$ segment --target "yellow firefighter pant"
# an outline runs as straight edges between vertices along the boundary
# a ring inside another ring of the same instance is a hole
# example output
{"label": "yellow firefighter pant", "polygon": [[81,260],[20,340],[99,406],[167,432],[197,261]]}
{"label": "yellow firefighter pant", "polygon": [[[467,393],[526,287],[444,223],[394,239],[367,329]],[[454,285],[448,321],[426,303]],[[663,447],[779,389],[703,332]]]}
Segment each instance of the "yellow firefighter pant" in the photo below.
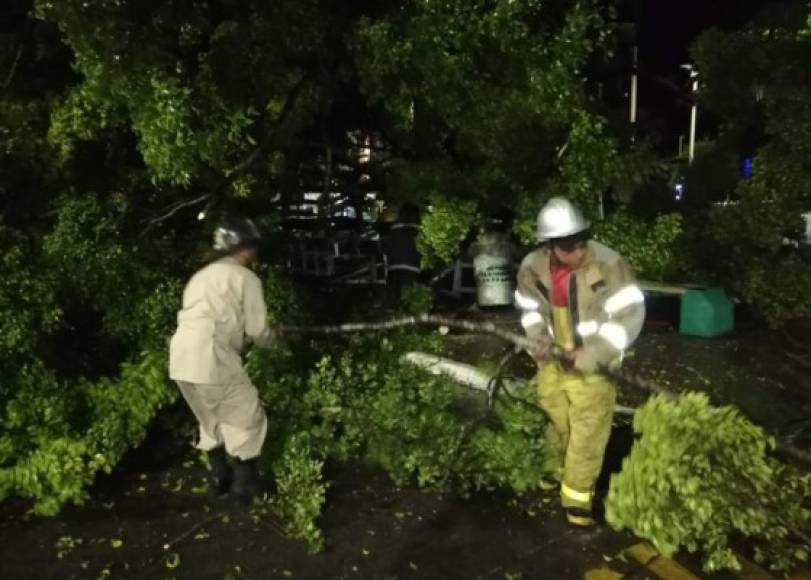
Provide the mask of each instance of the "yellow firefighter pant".
{"label": "yellow firefighter pant", "polygon": [[244,460],[255,458],[260,454],[267,430],[267,419],[259,399],[257,390],[251,383],[243,383],[224,385],[208,385],[177,381],[180,390],[199,423],[199,439],[196,448],[207,451],[224,445],[227,453],[232,456]]}
{"label": "yellow firefighter pant", "polygon": [[603,375],[595,373],[584,374],[576,371],[566,371],[557,363],[550,363],[542,366],[537,376],[537,385],[540,405],[548,415],[551,421],[549,428],[548,438],[559,452],[562,460],[561,498],[564,507],[591,508],[595,485],[603,464],[604,454],[611,428],[616,392],[614,385]]}

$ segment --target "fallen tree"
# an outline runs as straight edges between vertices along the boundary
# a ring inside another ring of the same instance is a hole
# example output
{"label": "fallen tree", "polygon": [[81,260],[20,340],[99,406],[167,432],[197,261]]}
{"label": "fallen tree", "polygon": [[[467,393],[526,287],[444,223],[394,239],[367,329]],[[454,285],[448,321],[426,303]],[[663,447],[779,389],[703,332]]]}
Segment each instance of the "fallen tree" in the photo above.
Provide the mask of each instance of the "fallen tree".
{"label": "fallen tree", "polygon": [[803,528],[809,524],[809,514],[806,503],[811,492],[811,479],[770,456],[776,441],[730,406],[713,406],[704,393],[688,392],[674,400],[655,395],[634,416],[634,430],[639,436],[621,471],[613,476],[606,502],[606,519],[616,530],[625,528],[652,541],[663,554],[671,555],[681,548],[701,552],[705,570],[740,569],[740,563],[729,545],[739,536],[755,545],[755,560],[774,569],[785,570],[807,560],[811,543]]}
{"label": "fallen tree", "polygon": [[[804,530],[810,518],[805,503],[811,491],[811,478],[771,457],[778,443],[731,406],[714,406],[703,392],[671,393],[655,383],[614,370],[611,375],[655,393],[648,403],[635,413],[634,428],[639,436],[620,473],[613,475],[606,501],[606,520],[615,529],[627,528],[652,541],[663,554],[670,555],[682,548],[702,554],[705,570],[739,569],[740,565],[729,544],[741,536],[755,547],[755,560],[776,570],[786,570],[807,559],[811,546]],[[439,325],[501,336],[517,348],[503,358],[494,376],[473,367],[444,358],[434,353],[409,352],[400,359],[438,376],[450,378],[475,392],[486,394],[489,407],[507,401],[541,416],[528,381],[501,376],[508,359],[527,345],[525,338],[490,325],[423,314],[384,322],[295,328],[296,332],[333,334],[388,330],[422,324]],[[621,412],[634,413],[632,409],[620,407]]]}
{"label": "fallen tree", "polygon": [[[808,524],[809,514],[804,505],[811,491],[811,479],[769,456],[779,445],[761,429],[747,420],[734,407],[713,407],[704,393],[689,392],[676,396],[655,395],[639,410],[617,405],[614,412],[634,415],[634,431],[640,435],[619,473],[612,476],[606,503],[606,520],[615,529],[629,529],[637,535],[651,540],[663,554],[670,556],[680,548],[701,552],[705,570],[740,569],[741,565],[730,545],[736,535],[742,536],[755,545],[755,560],[778,570],[789,569],[808,558],[810,539],[802,529]],[[518,393],[526,394],[527,381],[488,375],[475,367],[431,354],[412,352],[405,355],[405,360],[432,373],[450,377],[475,392],[485,394],[490,402],[497,394],[499,380],[503,395],[513,398]],[[519,396],[518,400],[542,412],[535,404]],[[783,448],[794,449],[784,442]]]}
{"label": "fallen tree", "polygon": [[[305,540],[314,551],[323,547],[324,538],[318,524],[328,485],[322,473],[326,461],[365,460],[380,466],[398,484],[461,493],[507,487],[519,495],[535,489],[536,482],[558,466],[544,438],[546,419],[535,404],[535,394],[529,384],[506,376],[505,369],[514,349],[491,375],[442,359],[442,334],[409,332],[408,326],[439,323],[473,331],[491,330],[519,347],[526,346],[524,338],[489,325],[425,315],[400,318],[396,325],[389,322],[332,327],[286,327],[301,331],[327,328],[341,339],[284,341],[270,352],[254,351],[247,356],[250,373],[269,409],[270,429],[262,460],[264,473],[275,480],[278,492],[254,506],[258,514],[273,513],[289,535]],[[628,459],[609,496],[609,507],[647,497],[636,512],[624,511],[624,520],[609,516],[611,525],[629,528],[659,544],[663,551],[684,547],[706,552],[708,567],[735,566],[725,551],[735,532],[751,533],[752,540],[774,544],[757,557],[783,569],[806,554],[801,534],[808,517],[802,506],[809,481],[767,457],[771,445],[762,443],[763,433],[745,420],[732,421],[721,439],[710,435],[722,424],[712,412],[685,415],[696,425],[687,430],[679,421],[649,420],[649,424],[668,430],[652,437],[640,423],[638,448],[662,440],[703,449],[710,455],[673,453],[664,460],[660,454],[637,452]],[[110,469],[128,446],[138,443],[155,412],[175,394],[163,377],[163,361],[156,352],[139,367],[127,367],[119,382],[107,380],[87,387],[96,409],[90,430],[76,442],[109,442],[103,434],[130,426],[138,431],[122,430],[113,447],[90,447],[70,460],[77,469],[59,469],[53,461],[37,475],[34,462],[10,464],[4,492],[32,496],[42,513],[55,513],[66,501],[82,502],[98,468]],[[706,527],[707,501],[691,504],[678,495],[693,485],[693,472],[712,464],[711,473],[738,474],[741,486],[759,490],[782,489],[782,504],[750,494],[750,503],[738,513],[731,496],[723,498],[728,482],[708,475],[703,482],[712,514],[720,514],[715,528]],[[265,284],[275,319],[289,320],[298,311],[295,293],[271,270]],[[460,406],[458,387],[447,372],[470,383],[474,393],[486,392],[489,405]],[[668,483],[675,492],[665,495],[674,506],[651,494],[651,481]],[[671,520],[671,514],[678,515],[681,535],[660,536]],[[138,393],[142,381],[155,403],[145,407]],[[747,456],[759,471],[754,482],[746,468]],[[117,391],[125,388],[132,403],[122,406]],[[784,534],[775,517],[783,517],[793,532]],[[680,406],[680,400],[658,396],[653,400]],[[58,451],[56,447],[40,444],[41,452]],[[99,449],[106,463],[91,451]],[[426,368],[414,368],[415,360]]]}
{"label": "fallen tree", "polygon": [[270,429],[263,458],[264,473],[274,476],[279,493],[260,503],[259,510],[277,515],[290,535],[306,540],[314,551],[322,548],[323,538],[317,524],[327,487],[321,472],[326,460],[362,459],[383,468],[397,485],[416,485],[423,488],[466,494],[473,491],[507,488],[521,494],[534,489],[539,479],[557,468],[557,459],[543,437],[547,422],[545,416],[527,403],[533,394],[527,389],[516,388],[513,397],[496,397],[491,406],[470,407],[460,403],[457,386],[446,376],[435,376],[402,360],[405,353],[417,350],[439,353],[442,340],[436,335],[422,335],[396,330],[383,337],[367,334],[348,337],[346,341],[319,342],[310,374],[301,374],[302,354],[282,346],[272,352],[251,352],[249,366],[256,386],[271,412]]}

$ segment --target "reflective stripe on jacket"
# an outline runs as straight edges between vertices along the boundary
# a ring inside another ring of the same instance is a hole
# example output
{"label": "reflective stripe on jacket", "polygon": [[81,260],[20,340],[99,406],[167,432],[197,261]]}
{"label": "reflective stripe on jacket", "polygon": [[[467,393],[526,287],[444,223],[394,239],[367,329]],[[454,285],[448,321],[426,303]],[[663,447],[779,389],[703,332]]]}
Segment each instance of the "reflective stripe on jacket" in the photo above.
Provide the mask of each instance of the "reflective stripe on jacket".
{"label": "reflective stripe on jacket", "polygon": [[230,257],[225,257],[206,266],[193,275],[183,292],[183,306],[177,316],[178,326],[170,344],[170,358],[169,371],[171,379],[200,384],[230,384],[250,381],[242,365],[241,355],[245,335],[258,346],[267,347],[273,342],[273,334],[268,325],[266,304],[264,300],[261,281],[256,274]]}
{"label": "reflective stripe on jacket", "polygon": [[[634,342],[641,331],[645,314],[644,296],[635,282],[633,273],[629,265],[618,253],[594,240],[588,242],[588,249],[583,264],[570,276],[568,309],[575,332],[575,348],[582,348],[582,356],[578,358],[578,369],[589,372],[620,359],[624,350]],[[550,303],[550,249],[543,247],[527,255],[519,268],[517,289],[515,298],[516,304],[523,311],[521,322],[528,336],[546,335],[554,336]]]}
{"label": "reflective stripe on jacket", "polygon": [[420,272],[421,257],[417,247],[417,239],[419,232],[419,225],[410,223],[398,222],[393,225],[382,241],[382,250],[387,258],[388,271],[403,270],[415,272]]}

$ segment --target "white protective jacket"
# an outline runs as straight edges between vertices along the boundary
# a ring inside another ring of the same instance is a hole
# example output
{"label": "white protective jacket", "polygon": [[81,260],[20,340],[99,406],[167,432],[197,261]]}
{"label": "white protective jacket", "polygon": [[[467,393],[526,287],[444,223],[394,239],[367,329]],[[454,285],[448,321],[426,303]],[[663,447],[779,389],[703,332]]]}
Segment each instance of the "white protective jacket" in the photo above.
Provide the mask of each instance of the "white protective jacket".
{"label": "white protective jacket", "polygon": [[229,384],[250,382],[242,363],[241,355],[245,336],[260,347],[269,347],[274,340],[274,333],[268,326],[267,309],[260,280],[256,274],[230,257],[225,257],[206,266],[193,275],[183,293],[183,306],[177,315],[178,327],[171,340],[169,368],[170,379],[199,384]]}

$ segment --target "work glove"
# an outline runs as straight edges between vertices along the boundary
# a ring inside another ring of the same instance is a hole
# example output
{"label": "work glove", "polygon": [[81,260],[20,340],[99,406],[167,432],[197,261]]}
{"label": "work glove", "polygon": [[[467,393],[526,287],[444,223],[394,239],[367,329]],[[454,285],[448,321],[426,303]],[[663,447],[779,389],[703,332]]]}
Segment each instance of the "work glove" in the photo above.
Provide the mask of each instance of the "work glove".
{"label": "work glove", "polygon": [[576,368],[577,357],[578,351],[563,351],[558,358],[561,367],[566,371],[570,371]]}
{"label": "work glove", "polygon": [[529,337],[529,344],[527,351],[534,360],[539,361],[547,359],[550,353],[551,337],[544,335],[537,335],[539,336]]}

